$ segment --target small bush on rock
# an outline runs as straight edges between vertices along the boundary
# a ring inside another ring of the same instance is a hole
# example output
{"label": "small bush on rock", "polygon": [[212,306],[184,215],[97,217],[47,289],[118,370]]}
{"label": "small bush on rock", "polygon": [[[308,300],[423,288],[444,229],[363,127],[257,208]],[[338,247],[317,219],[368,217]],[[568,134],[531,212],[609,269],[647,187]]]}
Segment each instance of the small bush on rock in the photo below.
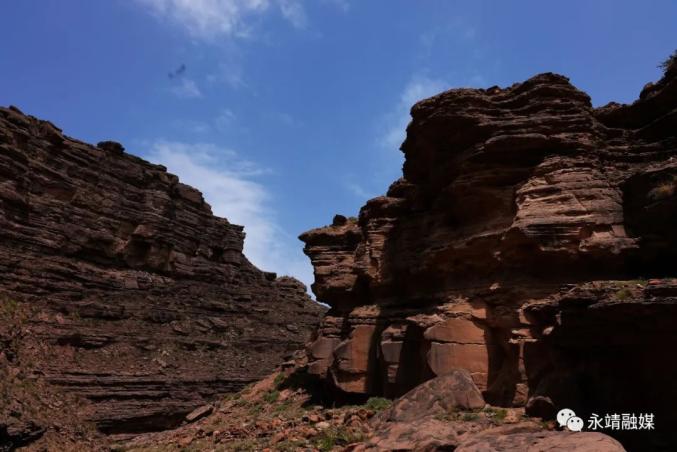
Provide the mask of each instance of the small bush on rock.
{"label": "small bush on rock", "polygon": [[392,401],[388,399],[380,397],[370,397],[365,404],[365,408],[378,412],[386,409],[390,407],[392,403]]}

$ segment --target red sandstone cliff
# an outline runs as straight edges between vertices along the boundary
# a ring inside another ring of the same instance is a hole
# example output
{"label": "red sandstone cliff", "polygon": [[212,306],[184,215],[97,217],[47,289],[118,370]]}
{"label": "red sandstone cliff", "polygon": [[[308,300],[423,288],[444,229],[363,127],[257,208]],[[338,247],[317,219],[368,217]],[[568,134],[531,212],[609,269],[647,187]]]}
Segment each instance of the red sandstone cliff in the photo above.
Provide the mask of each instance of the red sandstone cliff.
{"label": "red sandstone cliff", "polygon": [[0,294],[1,298],[0,361],[4,377],[0,410],[0,443],[28,441],[51,426],[29,422],[28,410],[39,411],[43,408],[21,399],[26,394],[12,387],[39,380],[54,390],[63,389],[91,402],[80,409],[84,421],[91,420],[104,433],[129,433],[177,426],[188,412],[212,399],[216,394],[235,390],[269,373],[289,353],[303,346],[322,309],[309,299],[301,282],[256,269],[242,253],[244,228],[214,216],[199,191],[182,183],[164,168],[125,153],[119,143],[107,142],[94,146],[67,137],[51,123],[27,116],[14,107],[0,109]]}
{"label": "red sandstone cliff", "polygon": [[677,65],[674,61],[659,82],[647,85],[635,103],[592,108],[590,98],[559,75],[546,73],[507,88],[450,90],[415,104],[402,148],[406,158],[402,178],[391,185],[387,195],[368,200],[356,219],[336,216],[332,225],[308,231],[300,237],[315,269],[314,291],[319,300],[331,305],[309,349],[310,371],[345,393],[398,396],[424,381],[458,368],[468,369],[489,403],[507,406],[525,405],[532,414],[552,416],[553,410],[568,407],[585,417],[590,413],[655,412],[659,434],[630,433],[620,439],[656,447],[677,442],[674,434],[677,368],[668,351],[677,345],[677,279],[677,241]]}

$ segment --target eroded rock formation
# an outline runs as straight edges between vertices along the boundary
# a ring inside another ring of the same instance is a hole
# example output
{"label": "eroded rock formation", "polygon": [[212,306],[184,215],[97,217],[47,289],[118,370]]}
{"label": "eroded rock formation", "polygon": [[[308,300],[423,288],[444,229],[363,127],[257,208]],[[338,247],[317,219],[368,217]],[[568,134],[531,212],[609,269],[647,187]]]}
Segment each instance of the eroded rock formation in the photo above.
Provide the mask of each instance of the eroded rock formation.
{"label": "eroded rock formation", "polygon": [[0,109],[0,292],[2,296],[2,344],[0,361],[16,375],[32,375],[93,402],[88,416],[104,433],[130,433],[177,426],[186,414],[211,400],[216,394],[232,391],[269,373],[288,353],[303,346],[323,309],[311,301],[300,281],[257,270],[243,255],[244,228],[214,216],[198,190],[183,184],[163,167],[125,153],[121,145],[106,141],[94,146],[67,137],[51,123],[27,116],[14,107]]}
{"label": "eroded rock formation", "polygon": [[[650,436],[656,447],[676,440],[673,433],[677,367],[667,354],[677,343],[677,280],[677,219],[677,64],[673,62],[659,82],[647,85],[635,103],[593,108],[589,97],[560,75],[545,73],[507,88],[451,90],[414,104],[403,148],[405,159],[402,178],[391,185],[386,195],[369,200],[355,219],[336,215],[332,225],[308,231],[300,237],[315,269],[314,293],[331,307],[309,349],[310,371],[327,379],[335,388],[346,393],[398,396],[424,381],[458,368],[468,369],[488,402],[505,406],[522,406],[547,417],[554,410],[568,406],[584,417],[591,413],[654,412],[661,435]],[[641,432],[628,432],[631,443],[642,437]]]}

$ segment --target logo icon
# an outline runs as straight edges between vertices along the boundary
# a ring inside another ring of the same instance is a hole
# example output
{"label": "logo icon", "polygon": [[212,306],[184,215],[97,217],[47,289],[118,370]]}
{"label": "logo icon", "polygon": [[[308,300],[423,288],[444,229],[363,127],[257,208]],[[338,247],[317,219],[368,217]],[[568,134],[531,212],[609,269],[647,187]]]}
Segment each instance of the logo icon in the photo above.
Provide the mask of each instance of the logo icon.
{"label": "logo icon", "polygon": [[575,416],[571,416],[567,421],[566,426],[569,430],[574,432],[578,432],[582,431],[584,424],[584,422],[582,418]]}
{"label": "logo icon", "polygon": [[[560,427],[566,427],[569,419],[572,418],[576,417],[576,415],[574,411],[570,409],[566,408],[560,410],[557,414],[556,418],[558,423]],[[581,418],[576,418],[579,419]]]}

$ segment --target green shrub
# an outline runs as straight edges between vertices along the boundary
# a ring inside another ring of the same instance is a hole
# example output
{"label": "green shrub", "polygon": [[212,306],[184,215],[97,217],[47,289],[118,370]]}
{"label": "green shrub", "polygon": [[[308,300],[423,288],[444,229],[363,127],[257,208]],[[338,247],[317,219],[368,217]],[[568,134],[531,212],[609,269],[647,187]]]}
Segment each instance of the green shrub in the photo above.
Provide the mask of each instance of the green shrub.
{"label": "green shrub", "polygon": [[480,416],[476,413],[464,413],[461,418],[464,421],[474,421],[478,419],[479,417]]}
{"label": "green shrub", "polygon": [[279,389],[282,386],[286,379],[286,376],[282,373],[278,373],[275,378],[273,383],[275,387]]}
{"label": "green shrub", "polygon": [[361,441],[365,438],[361,433],[342,428],[331,427],[319,433],[315,438],[315,445],[320,451],[325,452],[330,451],[337,446],[344,446]]}
{"label": "green shrub", "polygon": [[263,400],[268,403],[272,403],[278,400],[279,396],[279,391],[277,390],[273,390],[266,392],[262,397]]}
{"label": "green shrub", "polygon": [[365,404],[365,408],[378,412],[386,409],[390,407],[392,403],[389,399],[384,398],[380,397],[370,397]]}
{"label": "green shrub", "polygon": [[507,410],[502,408],[486,407],[484,411],[488,418],[498,423],[502,423],[507,415]]}
{"label": "green shrub", "polygon": [[632,293],[629,289],[625,288],[618,290],[615,295],[616,300],[626,300],[631,298],[632,297]]}

